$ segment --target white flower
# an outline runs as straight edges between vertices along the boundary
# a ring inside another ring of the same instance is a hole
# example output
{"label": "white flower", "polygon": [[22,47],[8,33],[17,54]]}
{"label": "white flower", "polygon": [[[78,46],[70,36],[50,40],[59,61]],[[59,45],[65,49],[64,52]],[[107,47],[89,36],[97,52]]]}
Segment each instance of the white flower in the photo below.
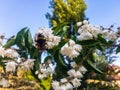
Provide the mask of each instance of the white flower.
{"label": "white flower", "polygon": [[87,22],[89,21],[85,20],[84,19],[83,24],[87,25],[89,23]]}
{"label": "white flower", "polygon": [[41,73],[46,73],[46,68],[42,68],[40,69]]}
{"label": "white flower", "polygon": [[40,79],[44,79],[42,78],[47,77],[47,75],[45,74],[38,74],[38,78]]}
{"label": "white flower", "polygon": [[82,46],[78,44],[76,44],[72,47],[77,51],[78,51],[78,52],[82,50]]}
{"label": "white flower", "polygon": [[35,73],[36,75],[40,73],[39,72],[38,69]]}
{"label": "white flower", "polygon": [[84,66],[80,66],[79,69],[80,72],[84,74],[85,74],[86,71],[87,73],[87,70]]}
{"label": "white flower", "polygon": [[79,41],[84,40],[88,40],[93,39],[93,35],[91,33],[87,32],[83,32],[78,38],[78,40],[81,40]]}
{"label": "white flower", "polygon": [[9,80],[7,80],[4,78],[2,78],[1,82],[0,80],[0,85],[5,88],[9,87],[10,85],[8,81]]}
{"label": "white flower", "polygon": [[11,49],[7,49],[5,52],[5,56],[11,58],[17,58],[19,55],[15,50]]}
{"label": "white flower", "polygon": [[94,27],[94,28],[90,30],[90,32],[93,36],[93,37],[97,38],[97,35],[100,34],[100,30]]}
{"label": "white flower", "polygon": [[71,81],[74,87],[79,87],[81,84],[79,79],[75,78]]}
{"label": "white flower", "polygon": [[83,29],[79,28],[78,31],[78,32],[80,35],[83,31]]}
{"label": "white flower", "polygon": [[16,63],[13,61],[5,63],[7,65],[5,67],[7,72],[15,72],[17,64],[18,63]]}
{"label": "white flower", "polygon": [[109,40],[113,41],[117,39],[117,36],[115,32],[109,32],[108,37]]}
{"label": "white flower", "polygon": [[82,24],[82,22],[77,22],[77,26],[81,26]]}
{"label": "white flower", "polygon": [[5,49],[4,48],[0,46],[0,56],[4,57],[5,53]]}
{"label": "white flower", "polygon": [[64,83],[68,81],[66,78],[62,78],[61,80],[60,78],[60,82]]}
{"label": "white flower", "polygon": [[70,77],[81,78],[83,77],[82,73],[80,71],[76,71],[73,69],[72,69],[67,72]]}
{"label": "white flower", "polygon": [[34,61],[34,59],[29,59],[24,62],[20,64],[21,68],[25,70],[29,70],[33,68],[34,64],[35,59]]}
{"label": "white flower", "polygon": [[67,72],[70,77],[75,77],[76,75],[74,74],[76,74],[74,69],[72,69]]}
{"label": "white flower", "polygon": [[49,28],[42,27],[40,28],[39,29],[36,34],[36,35],[41,34],[46,37],[44,38],[46,38],[51,34],[52,34],[53,31]]}
{"label": "white flower", "polygon": [[61,40],[61,37],[57,36],[50,35],[52,36],[50,38],[48,35],[48,38],[46,42],[47,43],[46,47],[49,49],[52,49],[53,47],[58,45]]}
{"label": "white flower", "polygon": [[83,76],[81,72],[80,71],[76,71],[76,73],[74,77],[78,78],[82,78]]}
{"label": "white flower", "polygon": [[102,30],[101,33],[104,37],[108,36],[109,32],[109,30]]}
{"label": "white flower", "polygon": [[57,81],[53,81],[52,84],[52,86],[54,90],[58,90],[58,88],[60,85],[61,84]]}
{"label": "white flower", "polygon": [[78,53],[82,50],[82,46],[77,44],[74,44],[76,43],[72,40],[68,40],[70,41],[67,43],[62,47],[60,53],[61,51],[61,54],[68,56],[70,58],[75,58],[80,54]]}
{"label": "white flower", "polygon": [[66,90],[72,90],[73,86],[69,83],[64,84],[66,85]]}
{"label": "white flower", "polygon": [[73,68],[76,68],[77,66],[76,62],[72,62],[70,63]]}
{"label": "white flower", "polygon": [[46,74],[48,74],[52,75],[53,73],[53,69],[51,67],[47,67],[46,72]]}
{"label": "white flower", "polygon": [[68,43],[69,46],[74,46],[75,44],[75,42],[74,41],[70,39]]}
{"label": "white flower", "polygon": [[59,87],[58,88],[57,90],[67,90],[66,85],[62,85]]}
{"label": "white flower", "polygon": [[98,27],[96,27],[90,24],[87,23],[89,22],[85,20],[84,19],[83,24],[78,30],[78,33],[81,34],[77,36],[78,40],[82,41],[83,40],[89,40],[94,38],[92,37],[97,38],[98,34],[102,33],[99,31],[101,31],[100,27],[96,26]]}

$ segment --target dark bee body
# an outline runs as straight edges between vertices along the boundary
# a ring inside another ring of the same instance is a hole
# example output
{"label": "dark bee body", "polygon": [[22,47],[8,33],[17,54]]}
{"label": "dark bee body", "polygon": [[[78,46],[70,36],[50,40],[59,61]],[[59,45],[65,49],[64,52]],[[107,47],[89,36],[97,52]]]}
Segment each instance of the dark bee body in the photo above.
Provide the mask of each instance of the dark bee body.
{"label": "dark bee body", "polygon": [[42,34],[38,34],[37,36],[36,34],[35,40],[36,44],[35,44],[38,49],[42,51],[46,49],[46,40]]}

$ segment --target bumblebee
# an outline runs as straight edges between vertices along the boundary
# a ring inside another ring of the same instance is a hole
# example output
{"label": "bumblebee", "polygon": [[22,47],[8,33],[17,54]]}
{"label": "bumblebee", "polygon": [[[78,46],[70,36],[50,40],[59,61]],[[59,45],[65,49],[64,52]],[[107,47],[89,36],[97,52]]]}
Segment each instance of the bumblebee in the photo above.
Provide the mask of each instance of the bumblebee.
{"label": "bumblebee", "polygon": [[41,51],[45,50],[46,48],[46,40],[42,34],[36,34],[35,37],[35,44],[36,42],[35,46]]}

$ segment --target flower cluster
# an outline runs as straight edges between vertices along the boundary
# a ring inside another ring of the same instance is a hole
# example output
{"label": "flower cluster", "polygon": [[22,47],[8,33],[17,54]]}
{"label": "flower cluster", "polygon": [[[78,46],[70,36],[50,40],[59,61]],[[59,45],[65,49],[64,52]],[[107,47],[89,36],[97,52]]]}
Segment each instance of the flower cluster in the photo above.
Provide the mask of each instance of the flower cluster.
{"label": "flower cluster", "polygon": [[3,78],[2,79],[1,81],[0,79],[0,86],[4,87],[5,88],[10,86],[9,81],[7,79]]}
{"label": "flower cluster", "polygon": [[82,46],[78,44],[74,44],[76,43],[74,41],[70,39],[69,42],[64,45],[61,49],[61,54],[69,57],[70,58],[76,58],[79,54],[82,49]]}
{"label": "flower cluster", "polygon": [[84,20],[83,22],[79,22],[78,21],[77,26],[79,26],[78,33],[81,35],[77,36],[78,40],[82,41],[83,40],[87,40],[95,38],[97,38],[97,36],[100,32],[99,33],[100,27],[95,27],[92,25],[87,22],[89,21]]}
{"label": "flower cluster", "polygon": [[111,30],[105,29],[107,30],[101,30],[101,33],[105,39],[106,38],[108,40],[109,40],[113,41],[117,39],[117,32]]}
{"label": "flower cluster", "polygon": [[38,70],[34,73],[39,76],[37,77],[40,79],[42,79],[48,76],[52,76],[53,72],[52,66],[51,68],[49,63],[49,65],[45,64],[39,64],[39,70]]}
{"label": "flower cluster", "polygon": [[110,28],[105,29],[105,30],[99,26],[94,26],[90,24],[89,24],[87,20],[82,21],[84,22],[79,22],[78,21],[77,26],[79,26],[78,33],[80,34],[77,36],[78,40],[82,41],[83,40],[89,40],[95,38],[97,38],[98,34],[102,34],[103,36],[104,37],[109,40],[114,41],[117,37],[117,33],[115,31],[111,30],[108,29]]}
{"label": "flower cluster", "polygon": [[15,72],[16,71],[16,67],[19,67],[24,70],[28,70],[32,69],[34,65],[34,61],[36,60],[33,59],[28,59],[24,61],[20,60],[22,61],[19,63],[14,61],[10,61],[4,64],[6,65],[5,68],[7,72]]}
{"label": "flower cluster", "polygon": [[64,78],[59,81],[54,81],[52,82],[52,86],[54,90],[73,90],[73,89],[78,87],[82,84],[80,83],[82,76],[83,78],[83,73],[84,75],[87,70],[84,66],[78,66],[75,62],[71,62],[71,65],[73,69],[71,69],[67,72],[69,76],[66,78]]}
{"label": "flower cluster", "polygon": [[59,43],[61,39],[62,38],[58,36],[54,36],[54,35],[51,29],[49,28],[40,28],[37,32],[35,36],[35,40],[39,35],[45,36],[43,38],[45,39],[46,43],[46,48],[51,49],[55,46],[57,46]]}
{"label": "flower cluster", "polygon": [[4,49],[1,45],[0,48],[0,57],[1,55],[4,59],[4,57],[11,58],[16,58],[20,55],[13,49]]}

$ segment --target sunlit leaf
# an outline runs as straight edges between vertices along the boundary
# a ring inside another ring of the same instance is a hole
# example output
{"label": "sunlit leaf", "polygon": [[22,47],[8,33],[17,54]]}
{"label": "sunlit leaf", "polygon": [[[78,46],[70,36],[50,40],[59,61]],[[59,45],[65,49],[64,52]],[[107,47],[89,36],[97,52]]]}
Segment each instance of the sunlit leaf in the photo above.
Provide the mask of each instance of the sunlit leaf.
{"label": "sunlit leaf", "polygon": [[87,60],[87,64],[91,67],[91,69],[95,71],[96,73],[103,74],[103,72],[99,69],[89,60]]}
{"label": "sunlit leaf", "polygon": [[103,44],[106,44],[107,46],[108,43],[105,38],[104,39],[100,33],[98,36],[98,41]]}
{"label": "sunlit leaf", "polygon": [[15,42],[17,45],[18,46],[22,48],[23,47],[25,47],[25,37],[24,36],[28,29],[26,26],[25,28],[21,29],[17,34]]}
{"label": "sunlit leaf", "polygon": [[6,48],[9,48],[13,45],[15,44],[15,37],[14,37],[10,39],[9,39],[5,45],[2,47]]}

